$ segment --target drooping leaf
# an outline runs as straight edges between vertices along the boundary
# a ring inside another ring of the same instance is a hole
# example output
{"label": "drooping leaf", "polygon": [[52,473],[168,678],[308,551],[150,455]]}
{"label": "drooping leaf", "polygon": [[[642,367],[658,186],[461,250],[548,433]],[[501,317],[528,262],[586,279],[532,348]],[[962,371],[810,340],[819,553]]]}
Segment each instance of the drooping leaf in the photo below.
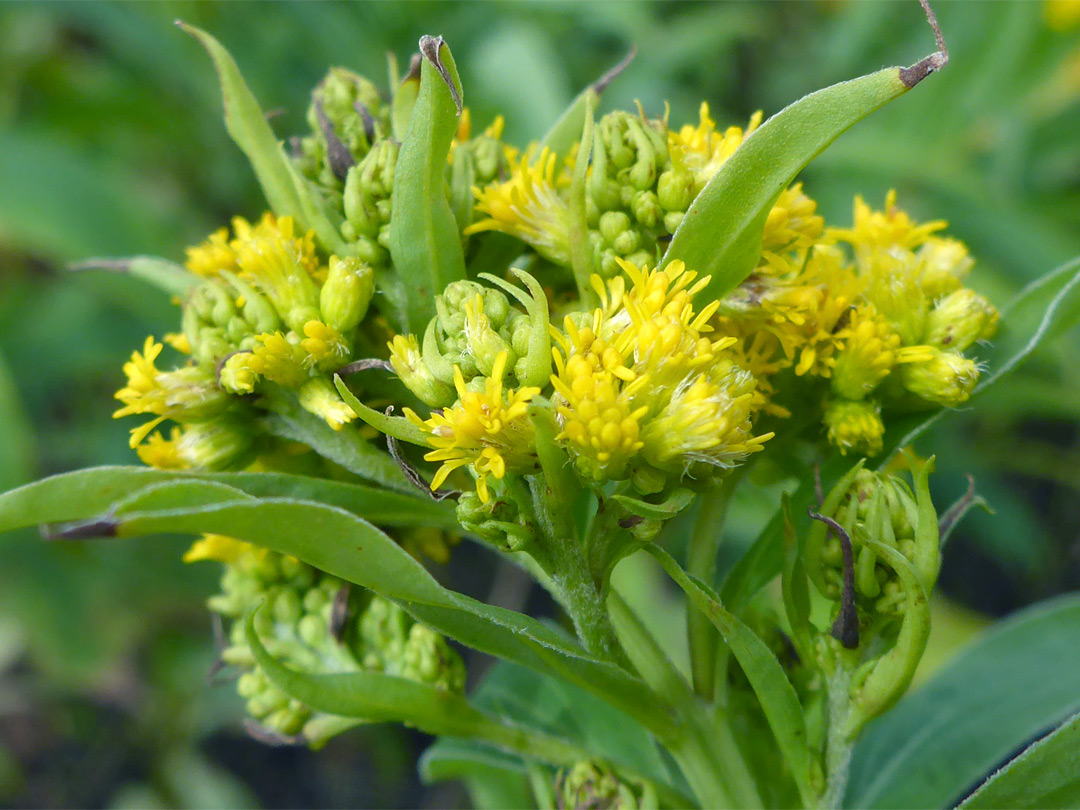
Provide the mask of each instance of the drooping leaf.
{"label": "drooping leaf", "polygon": [[[100,467],[56,475],[0,495],[0,532],[26,526],[66,522],[98,516],[123,499],[152,486],[164,484],[182,484],[194,481],[218,483],[255,497],[281,497],[315,501],[344,509],[375,523],[391,526],[454,526],[453,508],[430,499],[363,485],[278,473],[195,473],[168,471],[133,466],[129,467]],[[191,506],[200,503],[197,497],[182,505]]]}
{"label": "drooping leaf", "polygon": [[996,808],[1009,808],[1017,810],[1035,810],[1039,808],[1064,808],[1080,806],[1080,715],[1075,715],[1046,737],[1033,744],[997,772],[960,806],[966,810],[992,810]]}
{"label": "drooping leaf", "polygon": [[234,537],[298,558],[319,569],[397,601],[417,619],[471,647],[566,680],[602,697],[655,731],[670,731],[670,718],[660,704],[642,698],[647,693],[643,684],[616,666],[593,657],[565,637],[529,616],[490,606],[440,586],[427,570],[398,544],[366,520],[344,510],[324,504],[280,498],[264,498],[153,512],[140,512],[92,520],[88,530],[73,527],[76,536],[89,536],[90,532],[126,537],[163,533],[214,533]]}
{"label": "drooping leaf", "polygon": [[901,700],[890,712],[869,724],[854,749],[846,807],[874,808],[947,807],[963,796],[1016,748],[1080,710],[1080,669],[1075,666],[1076,650],[1080,648],[1080,598],[1071,595],[1029,608],[993,629],[960,654],[921,687]]}
{"label": "drooping leaf", "polygon": [[733,289],[749,275],[759,259],[764,222],[781,191],[790,185],[799,172],[850,126],[906,92],[927,74],[915,78],[914,69],[893,67],[814,92],[788,106],[751,134],[717,172],[687,210],[664,258],[666,264],[680,259],[690,269],[712,277],[709,287],[702,294],[709,299],[720,298]]}
{"label": "drooping leaf", "polygon": [[685,593],[695,608],[705,614],[723,637],[753,688],[776,739],[781,752],[791,771],[806,807],[815,806],[817,796],[810,783],[808,739],[803,712],[797,695],[778,660],[761,638],[722,605],[715,593],[701,582],[685,572],[671,555],[658,546],[650,544],[647,549]]}
{"label": "drooping leaf", "polygon": [[422,334],[427,323],[435,314],[434,299],[450,282],[465,278],[465,265],[460,233],[447,197],[446,180],[447,156],[457,128],[462,102],[461,85],[452,55],[441,38],[423,37],[420,42],[422,62],[419,92],[409,118],[408,128],[396,163],[395,176],[409,181],[394,183],[390,232],[390,250],[396,272],[404,280],[408,303],[407,322],[412,333]]}

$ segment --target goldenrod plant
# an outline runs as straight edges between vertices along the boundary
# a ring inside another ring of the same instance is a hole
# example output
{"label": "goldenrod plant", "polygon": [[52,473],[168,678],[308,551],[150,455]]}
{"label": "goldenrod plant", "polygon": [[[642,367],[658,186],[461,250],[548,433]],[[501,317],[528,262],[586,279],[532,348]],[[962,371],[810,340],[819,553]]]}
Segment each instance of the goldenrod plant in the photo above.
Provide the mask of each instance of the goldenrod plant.
{"label": "goldenrod plant", "polygon": [[[540,808],[791,807],[891,806],[908,782],[939,777],[903,767],[910,748],[932,731],[931,706],[915,726],[889,713],[909,688],[930,637],[930,602],[949,531],[980,498],[973,491],[946,509],[930,500],[934,461],[909,447],[929,426],[1003,378],[1049,334],[1080,281],[1075,263],[1050,273],[1002,309],[965,285],[977,262],[941,221],[916,221],[892,191],[882,200],[854,199],[851,222],[826,222],[798,173],[839,135],[946,66],[949,52],[926,2],[937,48],[929,57],[819,90],[771,116],[720,126],[704,102],[695,121],[673,122],[668,110],[601,110],[602,93],[621,65],[584,90],[545,135],[528,145],[505,142],[503,118],[475,123],[448,43],[426,35],[403,73],[392,59],[388,92],[345,68],[332,68],[312,92],[307,132],[280,141],[226,49],[205,31],[180,23],[208,52],[220,78],[227,130],[253,166],[270,210],[234,220],[188,250],[182,263],[155,257],[94,261],[166,289],[180,309],[175,332],[148,338],[124,366],[115,418],[131,419],[130,445],[144,466],[97,468],[55,476],[0,496],[0,530],[43,523],[49,539],[127,538],[164,532],[197,536],[184,560],[221,566],[221,590],[207,604],[226,626],[220,657],[262,738],[317,747],[360,723],[399,722],[439,737],[420,763],[425,779],[465,778],[480,805],[525,795]],[[1025,807],[1075,796],[1076,695],[1045,714],[1058,729],[991,776],[964,806],[991,806],[1023,795]],[[565,621],[555,622],[484,603],[442,586],[429,569],[452,556],[496,553],[547,589]],[[740,490],[789,483],[764,531],[732,567],[719,571],[725,514]],[[655,628],[663,594],[626,585],[630,562],[665,574],[685,600],[685,643]],[[938,790],[941,805],[955,804],[1002,762],[977,760]],[[479,686],[468,689],[466,647],[501,660]],[[528,785],[528,793],[497,793],[506,783]],[[1012,328],[1012,312],[1040,313]]]}

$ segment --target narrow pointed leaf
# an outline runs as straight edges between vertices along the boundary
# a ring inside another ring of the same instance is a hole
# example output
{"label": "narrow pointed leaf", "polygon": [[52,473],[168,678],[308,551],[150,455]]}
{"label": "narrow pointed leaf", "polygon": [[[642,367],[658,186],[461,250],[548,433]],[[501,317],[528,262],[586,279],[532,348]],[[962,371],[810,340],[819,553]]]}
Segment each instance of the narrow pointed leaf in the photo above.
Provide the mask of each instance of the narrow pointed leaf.
{"label": "narrow pointed leaf", "polygon": [[85,260],[69,266],[70,270],[77,271],[97,269],[128,274],[141,279],[171,295],[182,296],[193,286],[199,283],[202,279],[182,266],[168,260],[151,256],[135,256],[128,258],[94,258]]}
{"label": "narrow pointed leaf", "polygon": [[301,227],[314,229],[318,238],[329,251],[340,251],[343,246],[342,240],[294,169],[231,55],[214,37],[199,28],[177,21],[182,30],[196,38],[208,52],[218,73],[222,92],[226,127],[232,139],[248,158],[271,209],[280,216],[292,216]]}
{"label": "narrow pointed leaf", "polygon": [[598,695],[654,731],[670,732],[670,718],[662,704],[642,698],[648,694],[645,685],[613,664],[594,658],[565,636],[526,615],[485,604],[442,587],[420,563],[374,525],[353,514],[329,505],[278,498],[266,498],[180,509],[127,514],[114,518],[113,535],[127,537],[164,533],[212,533],[235,537],[300,559],[310,565],[399,602],[413,617],[473,648],[566,680]]}
{"label": "narrow pointed leaf", "polygon": [[446,180],[447,158],[458,124],[461,107],[461,86],[450,50],[440,38],[424,37],[419,44],[423,58],[419,92],[410,114],[407,132],[401,147],[395,172],[390,230],[390,251],[396,271],[404,281],[408,302],[407,322],[412,333],[422,334],[427,323],[435,314],[434,299],[450,282],[465,278],[465,265],[460,233],[447,196]]}
{"label": "narrow pointed leaf", "polygon": [[165,484],[183,484],[194,481],[218,483],[255,497],[278,497],[310,500],[341,508],[383,526],[439,526],[450,529],[455,526],[453,506],[424,497],[369,486],[309,477],[276,473],[190,473],[131,466],[127,467],[100,467],[56,475],[0,495],[0,532],[28,526],[84,520],[103,514],[115,504],[149,487]]}
{"label": "narrow pointed leaf", "polygon": [[913,85],[910,69],[893,67],[817,91],[798,100],[768,120],[745,141],[725,163],[691,204],[666,253],[664,263],[679,260],[702,275],[713,276],[704,296],[709,299],[720,298],[733,289],[749,275],[759,259],[764,223],[777,197],[810,162],[846,130],[871,113],[908,91]]}
{"label": "narrow pointed leaf", "polygon": [[809,750],[804,717],[800,702],[780,663],[759,636],[721,605],[718,598],[707,586],[685,572],[669,554],[658,546],[652,545],[646,547],[689,598],[694,607],[706,615],[724,638],[756,694],[786,762],[791,770],[806,807],[816,806],[817,797],[809,782]]}

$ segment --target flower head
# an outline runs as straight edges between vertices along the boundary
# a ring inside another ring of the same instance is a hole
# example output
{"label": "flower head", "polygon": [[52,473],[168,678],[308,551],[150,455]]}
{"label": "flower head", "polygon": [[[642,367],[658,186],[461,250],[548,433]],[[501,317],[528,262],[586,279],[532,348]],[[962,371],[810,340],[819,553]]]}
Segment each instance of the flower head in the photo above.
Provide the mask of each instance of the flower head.
{"label": "flower head", "polygon": [[477,209],[487,217],[472,224],[465,230],[466,234],[488,231],[498,231],[509,234],[529,244],[543,256],[560,265],[569,265],[569,206],[557,190],[562,181],[561,174],[557,176],[558,156],[545,147],[535,159],[533,150],[527,151],[511,168],[509,180],[474,189]]}
{"label": "flower head", "polygon": [[496,359],[491,375],[487,377],[481,390],[470,390],[459,370],[455,368],[455,386],[459,399],[453,406],[424,420],[410,409],[405,409],[405,417],[428,433],[427,442],[436,449],[425,455],[425,460],[443,462],[430,484],[433,490],[440,488],[451,472],[460,467],[470,466],[476,478],[477,493],[483,503],[489,500],[488,478],[502,479],[508,472],[519,473],[531,470],[535,467],[534,429],[527,413],[528,402],[541,391],[535,387],[504,390],[503,385],[507,357],[504,352]]}

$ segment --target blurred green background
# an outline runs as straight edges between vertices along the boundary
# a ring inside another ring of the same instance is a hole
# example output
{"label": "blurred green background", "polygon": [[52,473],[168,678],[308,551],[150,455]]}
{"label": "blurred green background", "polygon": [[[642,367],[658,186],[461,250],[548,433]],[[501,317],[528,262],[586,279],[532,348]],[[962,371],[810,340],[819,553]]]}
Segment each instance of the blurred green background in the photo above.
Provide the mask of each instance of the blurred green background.
{"label": "blurred green background", "polygon": [[[150,253],[175,258],[234,214],[255,217],[264,209],[253,176],[222,128],[215,75],[203,51],[171,24],[178,16],[210,31],[229,47],[282,137],[301,129],[310,91],[330,64],[351,67],[385,85],[387,50],[406,60],[421,33],[443,34],[454,50],[475,123],[505,113],[508,139],[522,143],[541,134],[574,94],[637,44],[638,58],[604,97],[608,108],[640,102],[653,115],[669,100],[673,123],[694,119],[703,98],[721,125],[744,122],[759,107],[769,115],[808,91],[891,64],[910,64],[933,48],[919,5],[912,2],[632,3],[7,3],[0,7],[0,491],[53,472],[102,463],[134,463],[125,425],[109,419],[123,361],[146,336],[176,329],[177,312],[163,295],[119,275],[65,272],[65,264],[92,256]],[[205,680],[214,652],[203,600],[215,587],[216,570],[179,563],[183,537],[144,543],[46,544],[29,532],[0,542],[0,807],[454,806],[465,801],[455,786],[421,787],[412,766],[426,740],[396,728],[351,732],[321,753],[266,747],[245,736],[239,698]],[[890,186],[914,216],[946,219],[979,261],[970,283],[1000,305],[1036,276],[1080,254],[1080,6],[1060,2],[936,3],[953,60],[946,70],[842,137],[802,178],[831,224],[847,225],[856,192],[879,206]],[[993,617],[1080,584],[1080,336],[1073,329],[970,411],[950,415],[919,445],[939,454],[936,496],[943,506],[963,491],[969,471],[998,514],[969,516],[947,549],[941,588],[956,604]],[[767,506],[750,494],[740,504],[731,543],[747,543]],[[943,612],[941,625],[958,636],[979,623],[962,607]]]}

